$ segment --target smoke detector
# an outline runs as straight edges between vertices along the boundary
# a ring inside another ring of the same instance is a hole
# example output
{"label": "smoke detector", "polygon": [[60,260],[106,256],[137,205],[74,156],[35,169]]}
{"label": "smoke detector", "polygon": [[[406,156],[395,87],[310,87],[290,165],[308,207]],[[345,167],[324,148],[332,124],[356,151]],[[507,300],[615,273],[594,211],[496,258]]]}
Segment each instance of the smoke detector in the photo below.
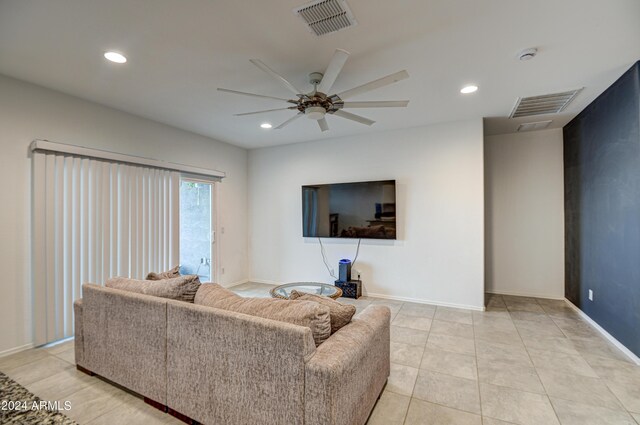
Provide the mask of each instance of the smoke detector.
{"label": "smoke detector", "polygon": [[522,50],[518,55],[519,60],[524,61],[530,60],[530,59],[534,58],[537,54],[537,48],[527,48],[529,49]]}
{"label": "smoke detector", "polygon": [[316,0],[294,9],[293,12],[303,20],[307,26],[308,30],[314,34],[320,36],[342,30],[358,24],[345,0]]}

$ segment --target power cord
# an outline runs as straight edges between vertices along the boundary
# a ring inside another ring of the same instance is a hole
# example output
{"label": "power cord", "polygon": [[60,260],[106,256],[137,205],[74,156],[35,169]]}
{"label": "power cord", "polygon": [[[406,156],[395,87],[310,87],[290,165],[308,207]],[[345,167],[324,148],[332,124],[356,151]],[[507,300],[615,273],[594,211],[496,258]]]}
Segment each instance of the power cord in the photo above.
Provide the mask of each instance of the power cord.
{"label": "power cord", "polygon": [[[326,253],[324,247],[324,246],[320,237],[318,237],[318,239],[321,251],[322,258],[325,266],[331,277],[335,280],[337,280],[337,278],[332,270],[329,265],[326,257]],[[358,239],[358,242],[356,252],[353,260],[351,266],[353,267],[355,264],[359,254],[360,245],[361,243],[361,239]]]}

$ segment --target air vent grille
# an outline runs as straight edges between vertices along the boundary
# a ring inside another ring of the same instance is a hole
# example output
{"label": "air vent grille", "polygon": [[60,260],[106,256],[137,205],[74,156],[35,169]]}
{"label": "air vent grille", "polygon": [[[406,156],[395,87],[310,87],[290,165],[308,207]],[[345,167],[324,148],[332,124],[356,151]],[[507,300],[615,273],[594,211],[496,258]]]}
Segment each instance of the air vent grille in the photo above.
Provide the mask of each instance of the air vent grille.
{"label": "air vent grille", "polygon": [[512,111],[510,118],[514,118],[528,116],[546,114],[554,114],[563,111],[582,89],[544,95],[519,98],[518,99],[515,106]]}
{"label": "air vent grille", "polygon": [[545,129],[552,123],[552,120],[547,120],[545,121],[540,121],[536,122],[524,123],[520,124],[517,130],[519,132],[533,131]]}
{"label": "air vent grille", "polygon": [[314,33],[315,35],[320,36],[338,31],[353,26],[357,24],[345,0],[321,0],[308,3],[298,8],[294,9],[294,13],[301,17],[307,25],[310,32]]}

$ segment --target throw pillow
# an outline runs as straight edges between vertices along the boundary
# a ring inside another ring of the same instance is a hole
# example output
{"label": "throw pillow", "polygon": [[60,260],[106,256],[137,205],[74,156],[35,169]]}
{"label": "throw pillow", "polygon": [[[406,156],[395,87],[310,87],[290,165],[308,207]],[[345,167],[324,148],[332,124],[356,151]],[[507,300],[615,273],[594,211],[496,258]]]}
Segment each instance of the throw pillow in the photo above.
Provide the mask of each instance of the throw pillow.
{"label": "throw pillow", "polygon": [[146,279],[149,280],[160,280],[167,279],[176,278],[181,276],[179,272],[180,267],[179,266],[175,266],[175,267],[167,271],[159,273],[151,272],[147,275]]}
{"label": "throw pillow", "polygon": [[289,296],[290,300],[305,300],[318,302],[320,304],[328,307],[330,312],[331,332],[333,334],[341,328],[349,323],[356,311],[356,307],[353,305],[341,303],[331,298],[319,295],[306,293],[292,290]]}
{"label": "throw pillow", "polygon": [[325,341],[331,335],[331,322],[329,308],[318,303],[306,301],[296,301],[268,298],[247,298],[240,296],[229,290],[213,283],[207,283],[201,285],[196,294],[194,304],[226,310],[307,327],[311,329],[316,346]]}
{"label": "throw pillow", "polygon": [[183,301],[193,303],[197,291],[200,286],[200,282],[197,275],[186,275],[175,278],[159,280],[138,280],[121,277],[112,278],[107,280],[105,286],[109,288],[117,289],[165,298]]}

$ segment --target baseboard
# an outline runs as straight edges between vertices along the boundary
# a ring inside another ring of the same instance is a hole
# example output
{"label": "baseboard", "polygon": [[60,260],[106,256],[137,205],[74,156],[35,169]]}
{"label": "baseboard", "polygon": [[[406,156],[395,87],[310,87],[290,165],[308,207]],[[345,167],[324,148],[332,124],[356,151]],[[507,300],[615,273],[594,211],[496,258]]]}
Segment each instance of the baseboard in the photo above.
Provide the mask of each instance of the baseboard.
{"label": "baseboard", "polygon": [[485,292],[488,293],[498,295],[516,296],[529,297],[546,299],[557,300],[564,300],[564,295],[557,296],[524,292],[500,291],[491,290]]}
{"label": "baseboard", "polygon": [[586,321],[594,328],[598,331],[608,340],[619,349],[633,362],[637,365],[640,365],[640,358],[637,356],[625,346],[598,324],[579,308],[576,306],[569,300],[565,298],[565,302],[573,309]]}
{"label": "baseboard", "polygon": [[367,293],[362,295],[372,297],[386,299],[423,304],[427,304],[439,306],[457,308],[478,311],[485,311],[485,306],[475,306],[460,304],[443,302],[423,299],[405,297],[393,296],[384,294],[380,294],[367,292]]}
{"label": "baseboard", "polygon": [[4,357],[7,356],[23,351],[30,349],[34,347],[34,343],[30,343],[22,346],[17,347],[0,352],[0,357]]}
{"label": "baseboard", "polygon": [[249,279],[245,279],[243,280],[242,280],[234,282],[227,284],[223,284],[220,286],[223,286],[225,288],[231,288],[249,282]]}

